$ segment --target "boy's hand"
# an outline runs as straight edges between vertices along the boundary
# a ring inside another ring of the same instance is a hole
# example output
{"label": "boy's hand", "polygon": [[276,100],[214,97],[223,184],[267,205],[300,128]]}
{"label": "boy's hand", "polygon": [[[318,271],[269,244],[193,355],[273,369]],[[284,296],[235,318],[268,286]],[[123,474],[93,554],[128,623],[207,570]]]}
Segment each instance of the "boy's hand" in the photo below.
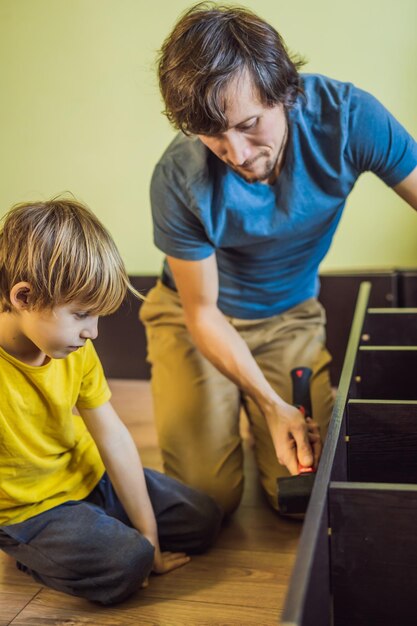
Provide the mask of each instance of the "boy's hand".
{"label": "boy's hand", "polygon": [[183,553],[161,552],[158,549],[155,553],[154,563],[152,570],[155,574],[164,574],[184,565],[190,561],[190,557]]}

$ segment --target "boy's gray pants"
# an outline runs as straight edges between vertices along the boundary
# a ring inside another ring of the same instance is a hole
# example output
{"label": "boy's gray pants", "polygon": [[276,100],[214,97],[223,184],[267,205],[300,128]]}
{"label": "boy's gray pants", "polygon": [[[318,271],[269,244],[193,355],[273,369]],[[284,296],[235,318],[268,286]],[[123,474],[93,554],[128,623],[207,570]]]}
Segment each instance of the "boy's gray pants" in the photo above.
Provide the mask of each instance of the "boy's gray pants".
{"label": "boy's gray pants", "polygon": [[[123,600],[136,590],[152,571],[154,548],[131,524],[115,493],[108,476],[104,474],[99,483],[86,499],[79,501],[70,501],[21,523],[0,527],[0,548],[16,559],[18,568],[31,574],[36,581],[57,590],[104,604],[112,604]],[[221,509],[208,496],[156,471],[145,469],[146,483],[157,521],[161,551],[185,552],[189,554],[202,552],[210,546],[218,533],[222,517]]]}

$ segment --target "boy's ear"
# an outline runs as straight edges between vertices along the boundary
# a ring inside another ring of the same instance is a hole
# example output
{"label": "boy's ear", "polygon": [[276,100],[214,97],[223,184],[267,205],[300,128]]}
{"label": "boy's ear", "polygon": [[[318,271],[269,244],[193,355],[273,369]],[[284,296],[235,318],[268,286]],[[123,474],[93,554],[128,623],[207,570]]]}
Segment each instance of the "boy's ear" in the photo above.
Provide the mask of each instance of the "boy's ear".
{"label": "boy's ear", "polygon": [[27,282],[21,281],[13,286],[10,293],[10,300],[13,307],[19,311],[29,309],[31,303],[32,289],[31,285]]}

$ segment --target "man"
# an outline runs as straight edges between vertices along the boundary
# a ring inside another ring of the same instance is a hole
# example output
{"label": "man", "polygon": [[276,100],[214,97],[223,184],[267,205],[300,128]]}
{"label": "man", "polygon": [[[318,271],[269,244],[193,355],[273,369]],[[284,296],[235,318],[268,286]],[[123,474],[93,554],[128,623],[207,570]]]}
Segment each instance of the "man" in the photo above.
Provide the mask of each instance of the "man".
{"label": "man", "polygon": [[[299,75],[300,62],[291,60],[277,31],[246,9],[198,3],[181,18],[162,46],[159,63],[159,80],[168,118],[180,132],[155,167],[151,191],[155,244],[167,255],[162,278],[142,308],[142,318],[147,328],[157,426],[166,472],[209,493],[230,513],[238,505],[243,487],[242,454],[237,415],[243,403],[250,420],[261,481],[272,507],[277,508],[276,477],[297,472],[298,465],[317,465],[320,453],[333,405],[328,370],[330,357],[325,347],[325,315],[318,301],[318,267],[330,245],[348,195],[362,171],[372,171],[417,209],[417,144],[375,98],[351,85],[316,75]],[[291,369],[303,366],[312,368],[311,389],[314,421],[306,421],[292,403]]]}

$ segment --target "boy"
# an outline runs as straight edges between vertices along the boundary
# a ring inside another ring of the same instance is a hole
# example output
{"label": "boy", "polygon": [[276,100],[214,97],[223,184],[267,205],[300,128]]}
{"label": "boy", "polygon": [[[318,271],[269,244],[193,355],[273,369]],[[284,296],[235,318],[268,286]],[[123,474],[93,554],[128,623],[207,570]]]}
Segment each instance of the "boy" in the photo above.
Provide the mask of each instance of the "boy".
{"label": "boy", "polygon": [[143,469],[133,440],[109,402],[110,392],[91,340],[97,336],[98,316],[113,313],[120,305],[128,290],[138,295],[130,284],[122,261],[111,237],[94,215],[78,202],[60,199],[16,206],[5,216],[0,241],[0,547],[17,560],[18,567],[39,582],[55,589],[105,604],[120,602],[145,583],[151,571],[163,574],[190,561],[186,553],[200,552],[211,544],[220,526],[221,512],[210,498],[158,472]]}

